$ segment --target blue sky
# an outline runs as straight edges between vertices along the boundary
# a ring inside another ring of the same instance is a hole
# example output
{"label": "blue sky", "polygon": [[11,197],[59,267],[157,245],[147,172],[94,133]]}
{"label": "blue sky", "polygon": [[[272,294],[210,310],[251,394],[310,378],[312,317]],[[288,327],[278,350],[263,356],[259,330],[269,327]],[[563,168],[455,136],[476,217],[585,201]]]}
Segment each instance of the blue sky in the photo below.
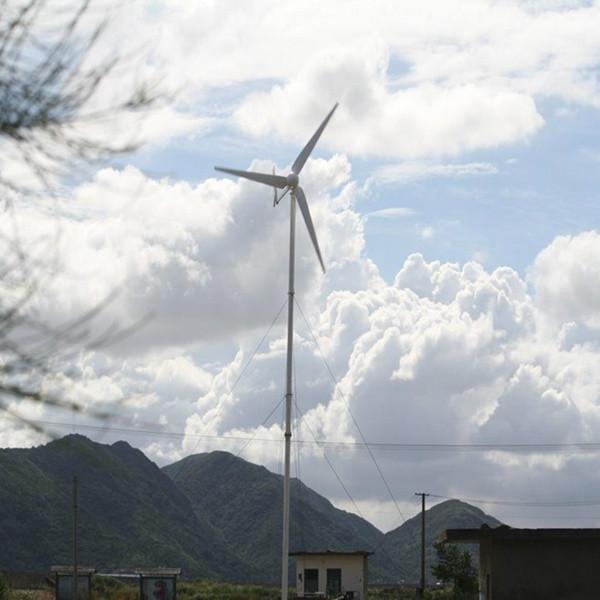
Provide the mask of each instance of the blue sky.
{"label": "blue sky", "polygon": [[[434,156],[416,162],[426,166],[483,164],[489,168],[482,173],[455,175],[425,174],[415,180],[366,183],[390,161],[376,157],[350,157],[353,179],[365,188],[354,207],[367,219],[365,229],[366,253],[377,265],[387,280],[392,280],[407,255],[413,252],[422,253],[427,259],[462,263],[475,258],[488,268],[509,265],[524,275],[537,254],[558,235],[575,234],[599,227],[600,142],[594,132],[600,130],[600,117],[597,110],[542,98],[537,107],[545,122],[541,131],[529,139],[495,148],[470,151],[451,158]],[[125,160],[152,176],[186,180],[192,183],[216,176],[212,166],[221,164],[246,169],[254,159],[271,160],[281,168],[292,161],[301,145],[284,142],[275,136],[258,139],[249,137],[225,122],[209,132],[173,140],[163,146],[144,149]],[[277,82],[261,82],[210,92],[206,104],[217,107],[221,101],[234,102],[235,93],[242,97]],[[369,213],[391,208],[409,209],[413,214],[369,218]],[[315,156],[328,157],[328,150],[317,147]],[[126,161],[120,156],[114,163],[121,166]],[[315,124],[321,117],[315,113]]]}

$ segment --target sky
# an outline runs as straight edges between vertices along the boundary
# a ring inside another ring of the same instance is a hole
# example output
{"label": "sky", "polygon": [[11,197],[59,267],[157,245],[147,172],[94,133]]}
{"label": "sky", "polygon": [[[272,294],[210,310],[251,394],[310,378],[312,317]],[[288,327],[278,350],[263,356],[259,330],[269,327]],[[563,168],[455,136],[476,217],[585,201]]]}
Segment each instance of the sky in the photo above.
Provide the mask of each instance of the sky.
{"label": "sky", "polygon": [[[106,428],[93,418],[15,401],[10,408],[60,435],[75,431],[106,443],[125,438],[162,466],[191,453],[225,449],[281,473],[287,274],[288,203],[273,207],[270,189],[214,172],[214,164],[285,174],[299,151],[336,101],[340,105],[301,175],[328,272],[322,274],[303,225],[298,229],[294,438],[307,442],[294,449],[292,472],[339,507],[358,512],[386,532],[420,509],[414,492],[476,500],[479,507],[514,526],[600,526],[600,477],[597,454],[568,444],[600,442],[600,220],[598,185],[600,181],[600,3],[569,1],[337,1],[322,2],[134,0],[111,9],[111,24],[96,53],[124,57],[123,67],[106,80],[94,102],[110,104],[129,81],[148,78],[168,92],[168,99],[148,114],[115,118],[93,134],[139,142],[139,148],[60,181],[54,198],[23,199],[16,214],[22,236],[33,243],[58,231],[51,258],[60,265],[30,309],[49,323],[62,323],[90,309],[116,290],[116,298],[93,320],[91,335],[114,322],[125,328],[142,318],[146,323],[123,340],[102,349],[83,348],[55,366],[44,388],[115,415]],[[567,444],[557,452],[373,446],[372,455],[359,445],[365,441],[376,444]],[[41,445],[49,438],[0,414],[0,447]],[[21,172],[5,158],[0,164],[4,172]],[[317,445],[314,439],[344,444]]]}

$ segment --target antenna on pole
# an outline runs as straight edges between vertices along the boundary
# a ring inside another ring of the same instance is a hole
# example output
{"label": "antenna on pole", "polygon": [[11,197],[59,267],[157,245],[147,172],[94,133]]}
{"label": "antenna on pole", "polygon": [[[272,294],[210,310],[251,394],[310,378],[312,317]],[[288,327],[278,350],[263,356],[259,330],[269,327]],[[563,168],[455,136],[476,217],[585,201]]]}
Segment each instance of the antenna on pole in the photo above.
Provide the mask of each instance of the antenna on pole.
{"label": "antenna on pole", "polygon": [[[294,161],[291,172],[285,177],[276,175],[274,169],[272,174],[259,173],[215,166],[216,170],[274,187],[274,206],[279,204],[286,194],[290,194],[290,235],[289,258],[288,315],[286,372],[286,420],[284,437],[285,443],[285,459],[283,501],[282,570],[281,587],[281,600],[288,600],[289,517],[290,499],[290,465],[292,389],[293,341],[294,303],[295,227],[296,205],[299,207],[313,246],[322,269],[325,273],[325,268],[305,193],[299,184],[299,175],[307,160],[337,107],[337,102]],[[278,198],[277,189],[284,190]]]}

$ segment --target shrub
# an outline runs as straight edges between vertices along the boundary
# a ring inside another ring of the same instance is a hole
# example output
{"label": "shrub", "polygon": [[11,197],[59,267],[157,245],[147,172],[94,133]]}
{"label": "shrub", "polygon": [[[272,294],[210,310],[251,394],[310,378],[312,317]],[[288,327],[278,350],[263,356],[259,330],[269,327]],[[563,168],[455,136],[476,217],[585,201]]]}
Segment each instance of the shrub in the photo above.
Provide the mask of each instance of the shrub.
{"label": "shrub", "polygon": [[9,587],[8,582],[4,575],[0,572],[0,600],[9,600]]}

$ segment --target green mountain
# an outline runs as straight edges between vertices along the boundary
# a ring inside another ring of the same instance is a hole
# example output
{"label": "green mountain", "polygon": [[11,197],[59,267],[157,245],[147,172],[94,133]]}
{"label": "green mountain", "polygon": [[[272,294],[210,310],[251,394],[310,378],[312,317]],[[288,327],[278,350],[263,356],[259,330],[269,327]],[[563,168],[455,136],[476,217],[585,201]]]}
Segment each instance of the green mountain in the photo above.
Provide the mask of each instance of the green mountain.
{"label": "green mountain", "polygon": [[[37,448],[0,450],[0,550],[0,570],[46,571],[51,564],[69,563],[72,559],[72,478],[77,474],[79,485],[79,562],[104,570],[162,566],[181,567],[185,577],[202,577],[241,582],[279,582],[280,572],[282,477],[223,451],[194,455],[160,469],[140,451],[121,441],[111,445],[95,443],[80,435],[71,435]],[[375,550],[369,562],[370,582],[416,582],[419,577],[420,537],[420,514],[386,535],[357,515],[336,508],[327,500],[294,478],[291,484],[290,550]],[[475,507],[458,501],[446,501],[427,510],[427,571],[435,558],[433,543],[446,528],[501,524]]]}
{"label": "green mountain", "polygon": [[[479,528],[483,523],[493,528],[502,525],[500,521],[469,504],[456,500],[448,500],[435,505],[426,511],[426,576],[429,582],[434,581],[430,569],[437,559],[434,545],[446,529],[453,528]],[[421,515],[418,514],[399,527],[385,534],[379,553],[384,553],[391,559],[393,563],[400,566],[401,577],[407,582],[416,583],[420,578],[421,526]],[[472,553],[475,564],[478,564],[478,545],[464,545]],[[398,581],[397,573],[393,575],[391,581]],[[373,561],[377,566],[377,555]]]}
{"label": "green mountain", "polygon": [[[222,534],[228,545],[236,550],[238,556],[261,572],[265,581],[277,582],[280,576],[282,523],[282,476],[225,452],[213,452],[190,456],[163,469],[189,498],[197,514],[205,516]],[[383,541],[383,533],[365,520],[351,513],[336,508],[327,500],[294,478],[291,482],[290,550],[318,551],[326,549],[349,550],[373,550]],[[382,560],[380,570],[389,569],[391,565]]]}
{"label": "green mountain", "polygon": [[102,569],[130,568],[137,566],[181,566],[188,576],[204,576],[225,579],[256,579],[256,572],[236,556],[224,542],[220,533],[195,511],[187,498],[160,469],[140,451],[121,441],[109,446],[95,443],[82,436],[71,435],[37,448],[0,450],[0,534],[0,568],[7,570],[46,570],[52,564],[67,563],[72,560],[72,478],[77,474],[79,497],[79,555],[81,564],[89,564]]}

